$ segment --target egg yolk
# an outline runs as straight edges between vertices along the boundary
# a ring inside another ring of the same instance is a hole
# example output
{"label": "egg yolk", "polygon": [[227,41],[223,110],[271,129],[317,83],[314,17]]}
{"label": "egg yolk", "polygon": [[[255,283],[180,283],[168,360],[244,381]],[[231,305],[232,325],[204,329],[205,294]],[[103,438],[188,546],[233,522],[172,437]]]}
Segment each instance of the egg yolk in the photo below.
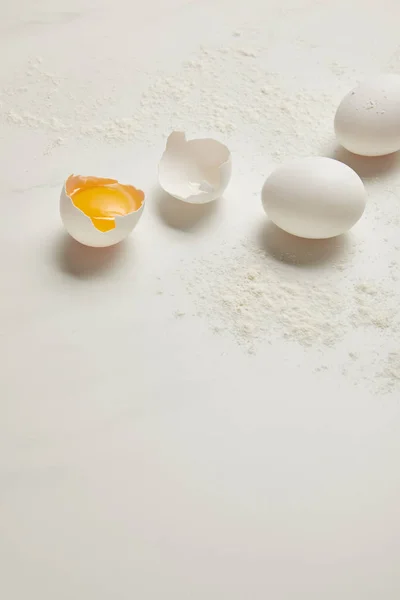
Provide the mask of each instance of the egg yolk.
{"label": "egg yolk", "polygon": [[92,177],[70,176],[66,183],[66,190],[74,205],[86,215],[90,218],[95,228],[102,232],[106,232],[115,228],[115,217],[120,216],[125,216],[139,209],[143,203],[144,197],[144,193],[131,186],[123,185],[116,181],[116,180]]}
{"label": "egg yolk", "polygon": [[74,204],[91,219],[95,227],[101,231],[105,232],[115,228],[114,216],[124,216],[135,210],[130,196],[122,189],[115,187],[111,188],[107,187],[96,186],[91,188],[76,191],[72,196]]}

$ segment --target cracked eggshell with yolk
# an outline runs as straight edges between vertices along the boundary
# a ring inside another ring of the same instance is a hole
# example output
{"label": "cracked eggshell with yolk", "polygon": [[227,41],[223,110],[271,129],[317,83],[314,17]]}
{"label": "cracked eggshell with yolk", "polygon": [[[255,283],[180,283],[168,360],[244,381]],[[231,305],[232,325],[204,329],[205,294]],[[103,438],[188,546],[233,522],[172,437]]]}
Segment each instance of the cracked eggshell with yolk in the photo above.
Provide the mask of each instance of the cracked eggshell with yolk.
{"label": "cracked eggshell with yolk", "polygon": [[184,132],[173,132],[168,138],[165,151],[159,165],[159,184],[170,195],[185,202],[195,204],[204,204],[212,201],[222,196],[229,183],[231,175],[231,155],[229,150],[226,146],[214,139],[199,139],[187,140]]}
{"label": "cracked eggshell with yolk", "polygon": [[129,235],[138,221],[143,211],[145,197],[143,192],[130,185],[124,185],[113,179],[93,177],[86,177],[78,175],[71,175],[66,181],[61,193],[60,204],[60,212],[62,221],[69,234],[76,240],[82,244],[93,247],[107,247],[118,243]]}

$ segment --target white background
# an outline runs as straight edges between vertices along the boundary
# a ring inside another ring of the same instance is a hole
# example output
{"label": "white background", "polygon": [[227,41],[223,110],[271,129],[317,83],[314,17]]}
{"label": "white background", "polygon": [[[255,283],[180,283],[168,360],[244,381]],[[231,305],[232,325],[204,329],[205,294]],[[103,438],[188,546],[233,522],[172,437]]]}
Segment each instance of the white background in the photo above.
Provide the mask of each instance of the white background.
{"label": "white background", "polygon": [[[215,336],[205,316],[197,317],[195,303],[176,271],[181,261],[216,250],[222,240],[235,238],[264,222],[258,191],[273,162],[267,148],[238,125],[231,140],[235,168],[232,182],[221,203],[202,214],[178,213],[156,189],[156,165],[163,150],[168,123],[157,132],[149,120],[147,140],[112,141],[67,135],[59,147],[51,145],[58,136],[47,126],[12,123],[5,117],[13,100],[7,89],[28,85],[26,108],[37,112],[38,97],[25,80],[27,67],[37,56],[68,85],[86,78],[103,91],[112,64],[120,65],[121,117],[138,106],[140,95],[161,72],[174,72],[202,46],[229,45],[233,32],[244,26],[262,33],[265,23],[267,58],[284,76],[317,81],[340,98],[361,76],[397,66],[400,8],[397,0],[312,1],[304,0],[247,0],[239,5],[227,0],[116,0],[112,2],[2,0],[0,31],[1,86],[0,253],[0,597],[9,600],[72,600],[158,600],[250,600],[397,600],[400,596],[400,388],[397,382],[383,394],[366,373],[388,342],[378,331],[359,331],[326,353],[277,338],[248,355],[228,332]],[[64,234],[58,215],[58,198],[63,181],[70,172],[120,177],[147,191],[145,214],[128,242],[111,250],[91,251],[76,244]],[[387,162],[355,162],[370,177],[368,212],[349,238],[357,250],[344,274],[351,279],[361,272],[382,281],[388,274],[388,262],[400,262],[395,250],[400,231],[389,222],[400,210],[400,199],[385,192],[400,181],[396,157]],[[361,372],[346,375],[349,348],[365,350]],[[303,268],[304,277],[330,277],[330,260]],[[334,78],[325,66],[336,60],[347,67],[347,76]],[[298,33],[311,43],[297,47]],[[392,347],[399,348],[398,334],[392,333]],[[393,292],[400,295],[399,283],[392,279]],[[186,317],[177,319],[174,313],[183,308]],[[298,267],[281,265],[287,274]],[[194,130],[192,122],[190,135],[209,133]]]}

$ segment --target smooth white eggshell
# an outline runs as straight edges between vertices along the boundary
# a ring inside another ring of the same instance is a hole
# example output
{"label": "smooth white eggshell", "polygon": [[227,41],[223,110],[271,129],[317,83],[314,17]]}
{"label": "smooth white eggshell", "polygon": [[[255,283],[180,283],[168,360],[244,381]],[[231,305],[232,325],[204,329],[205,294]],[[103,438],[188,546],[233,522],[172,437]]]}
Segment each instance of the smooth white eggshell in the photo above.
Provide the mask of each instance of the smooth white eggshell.
{"label": "smooth white eggshell", "polygon": [[317,239],[334,237],[348,231],[362,216],[366,203],[366,195],[364,186],[359,176],[348,166],[333,159],[322,157],[311,157],[290,162],[279,167],[267,178],[262,191],[262,201],[264,209],[270,219],[279,227],[289,233],[299,237]]}
{"label": "smooth white eggshell", "polygon": [[218,141],[211,139],[195,139],[187,141],[184,132],[174,132],[168,137],[166,148],[159,164],[159,184],[167,193],[185,202],[196,204],[208,203],[221,197],[229,183],[231,175],[231,154],[227,147]]}
{"label": "smooth white eggshell", "polygon": [[94,247],[106,247],[114,245],[120,242],[129,235],[136,225],[143,211],[145,202],[144,199],[139,209],[124,216],[115,216],[115,228],[106,232],[99,231],[93,224],[90,218],[78,208],[74,204],[72,200],[68,195],[66,191],[66,186],[64,183],[60,198],[60,213],[63,224],[69,234],[77,241],[84,245]]}
{"label": "smooth white eggshell", "polygon": [[344,97],[337,110],[334,123],[337,139],[342,146],[353,153],[366,156],[379,156],[392,153],[400,149],[400,76],[395,74],[382,74],[361,83]]}

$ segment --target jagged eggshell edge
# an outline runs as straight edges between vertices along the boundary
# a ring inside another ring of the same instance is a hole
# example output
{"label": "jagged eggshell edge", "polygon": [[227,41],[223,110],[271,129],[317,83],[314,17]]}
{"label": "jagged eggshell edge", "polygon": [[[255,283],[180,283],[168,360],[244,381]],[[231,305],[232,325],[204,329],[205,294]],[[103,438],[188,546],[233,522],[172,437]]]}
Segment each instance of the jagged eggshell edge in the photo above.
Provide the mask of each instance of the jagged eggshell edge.
{"label": "jagged eggshell edge", "polygon": [[[159,183],[160,187],[166,192],[172,196],[184,202],[192,204],[203,204],[211,202],[221,197],[226,189],[230,181],[232,172],[232,167],[231,154],[227,146],[217,140],[210,138],[200,138],[187,141],[185,132],[177,131],[173,131],[169,136],[166,143],[166,148],[161,158],[158,169]],[[178,156],[184,152],[184,148],[189,142],[193,143],[197,142],[202,144],[217,145],[221,148],[226,151],[227,156],[226,160],[217,165],[220,175],[220,185],[212,192],[206,192],[202,191],[195,194],[189,192],[185,195],[178,194],[174,189],[168,174],[172,167],[167,165],[172,163],[171,159],[173,155]]]}
{"label": "jagged eggshell edge", "polygon": [[63,186],[60,197],[60,211],[61,219],[66,230],[75,240],[84,245],[92,247],[106,247],[114,245],[120,242],[130,234],[139,220],[144,209],[145,201],[145,197],[138,210],[123,216],[115,216],[115,228],[106,232],[99,231],[93,224],[90,218],[73,203],[72,199],[68,194],[66,190],[66,181]]}

